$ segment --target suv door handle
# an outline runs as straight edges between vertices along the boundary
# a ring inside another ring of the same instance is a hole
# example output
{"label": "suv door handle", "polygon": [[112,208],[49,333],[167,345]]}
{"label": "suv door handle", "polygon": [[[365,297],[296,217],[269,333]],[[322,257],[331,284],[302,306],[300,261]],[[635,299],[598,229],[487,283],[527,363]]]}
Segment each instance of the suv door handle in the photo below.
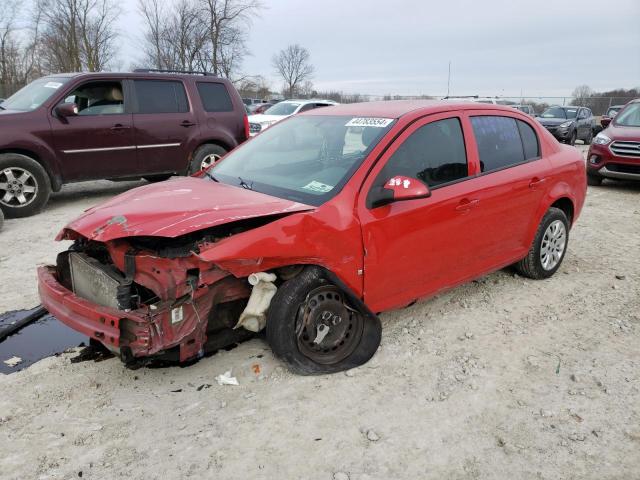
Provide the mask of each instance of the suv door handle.
{"label": "suv door handle", "polygon": [[476,199],[471,199],[471,200],[464,198],[466,199],[461,200],[459,204],[455,207],[455,210],[459,212],[467,212],[478,205],[480,200]]}
{"label": "suv door handle", "polygon": [[194,126],[197,124],[190,121],[186,120],[179,124],[183,127],[189,127]]}
{"label": "suv door handle", "polygon": [[529,188],[534,189],[542,185],[546,182],[546,178],[541,178],[535,177],[530,181],[529,186]]}
{"label": "suv door handle", "polygon": [[119,124],[112,125],[111,130],[114,131],[128,129],[130,128],[130,126],[117,123]]}

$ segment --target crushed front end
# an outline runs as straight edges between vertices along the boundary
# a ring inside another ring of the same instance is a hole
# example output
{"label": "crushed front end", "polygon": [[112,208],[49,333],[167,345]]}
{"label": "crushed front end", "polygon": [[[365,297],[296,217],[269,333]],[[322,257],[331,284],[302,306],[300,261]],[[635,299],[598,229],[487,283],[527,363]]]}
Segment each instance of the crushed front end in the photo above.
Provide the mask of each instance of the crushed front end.
{"label": "crushed front end", "polygon": [[248,338],[254,333],[241,328],[234,329],[251,293],[247,278],[237,278],[210,262],[203,261],[198,255],[201,249],[218,240],[219,231],[205,235],[198,233],[177,238],[132,237],[101,242],[89,240],[73,231],[66,231],[65,238],[76,240],[70,250],[58,254],[56,266],[43,266],[38,269],[39,291],[43,306],[63,323],[99,342],[130,364],[140,359],[157,358],[182,362],[197,358],[205,353]]}

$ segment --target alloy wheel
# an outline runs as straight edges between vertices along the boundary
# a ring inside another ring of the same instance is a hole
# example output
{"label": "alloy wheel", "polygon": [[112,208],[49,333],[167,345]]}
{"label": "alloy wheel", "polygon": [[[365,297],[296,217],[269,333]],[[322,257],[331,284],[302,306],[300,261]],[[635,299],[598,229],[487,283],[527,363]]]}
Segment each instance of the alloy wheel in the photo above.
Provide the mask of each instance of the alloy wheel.
{"label": "alloy wheel", "polygon": [[201,170],[204,170],[215,164],[221,157],[221,155],[217,154],[210,154],[206,156],[202,159],[201,166]]}
{"label": "alloy wheel", "polygon": [[0,171],[0,204],[10,207],[23,207],[33,202],[38,194],[38,185],[34,176],[28,171],[19,167],[11,167]]}
{"label": "alloy wheel", "polygon": [[547,228],[542,239],[540,250],[540,260],[543,268],[548,271],[551,270],[557,266],[562,258],[566,245],[567,235],[565,224],[560,220],[554,220]]}

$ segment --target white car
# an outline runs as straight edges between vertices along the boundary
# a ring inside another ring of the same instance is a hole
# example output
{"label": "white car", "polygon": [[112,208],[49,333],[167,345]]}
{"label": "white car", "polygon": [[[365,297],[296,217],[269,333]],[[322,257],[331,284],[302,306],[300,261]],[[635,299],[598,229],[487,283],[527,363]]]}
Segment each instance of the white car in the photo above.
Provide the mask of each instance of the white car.
{"label": "white car", "polygon": [[254,136],[274,124],[292,115],[313,109],[327,106],[338,105],[338,103],[330,100],[319,100],[315,99],[307,100],[297,100],[293,99],[280,102],[274,105],[261,114],[253,115],[248,117],[249,122],[250,136]]}

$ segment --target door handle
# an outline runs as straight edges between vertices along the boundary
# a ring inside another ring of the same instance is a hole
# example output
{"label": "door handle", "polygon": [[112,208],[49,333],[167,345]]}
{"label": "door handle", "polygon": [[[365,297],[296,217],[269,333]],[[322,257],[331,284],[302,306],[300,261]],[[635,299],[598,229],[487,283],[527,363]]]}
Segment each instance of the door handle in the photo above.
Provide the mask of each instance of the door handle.
{"label": "door handle", "polygon": [[183,127],[189,127],[194,126],[197,124],[190,121],[186,120],[179,124]]}
{"label": "door handle", "polygon": [[128,129],[130,128],[130,126],[121,124],[116,124],[111,127],[112,132],[113,131]]}
{"label": "door handle", "polygon": [[546,178],[541,178],[535,177],[530,181],[529,186],[529,188],[534,189],[542,185],[546,182]]}
{"label": "door handle", "polygon": [[466,212],[477,206],[479,204],[479,200],[477,199],[464,199],[460,201],[460,202],[455,208],[456,211],[461,212]]}

